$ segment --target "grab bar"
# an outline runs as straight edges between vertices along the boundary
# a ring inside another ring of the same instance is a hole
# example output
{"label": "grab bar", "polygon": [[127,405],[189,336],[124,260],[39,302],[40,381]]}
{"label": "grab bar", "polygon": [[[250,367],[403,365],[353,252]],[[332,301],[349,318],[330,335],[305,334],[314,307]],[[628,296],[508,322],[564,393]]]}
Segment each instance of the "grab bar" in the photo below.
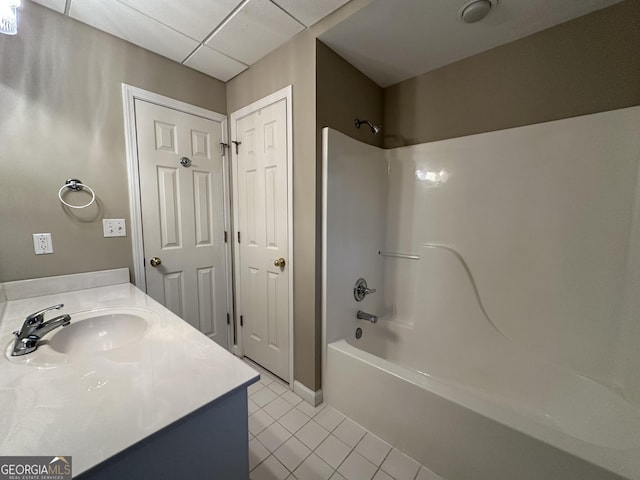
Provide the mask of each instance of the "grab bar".
{"label": "grab bar", "polygon": [[395,258],[399,258],[415,260],[420,260],[420,256],[418,255],[402,253],[386,251],[379,251],[378,253],[382,256],[392,257]]}

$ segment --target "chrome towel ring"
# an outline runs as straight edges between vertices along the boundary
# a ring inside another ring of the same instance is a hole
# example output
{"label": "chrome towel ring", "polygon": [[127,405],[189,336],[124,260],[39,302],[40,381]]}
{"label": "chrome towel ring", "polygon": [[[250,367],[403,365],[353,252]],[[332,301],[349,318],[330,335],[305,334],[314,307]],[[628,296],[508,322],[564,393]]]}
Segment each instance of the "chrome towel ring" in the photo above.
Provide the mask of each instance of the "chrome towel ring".
{"label": "chrome towel ring", "polygon": [[[58,193],[59,200],[68,207],[76,209],[81,209],[86,208],[93,204],[95,200],[95,193],[92,188],[87,185],[82,183],[80,179],[67,179],[64,184],[60,189]],[[62,192],[66,189],[76,192],[82,191],[85,187],[91,194],[91,200],[87,203],[83,205],[73,205],[66,202],[62,197]]]}

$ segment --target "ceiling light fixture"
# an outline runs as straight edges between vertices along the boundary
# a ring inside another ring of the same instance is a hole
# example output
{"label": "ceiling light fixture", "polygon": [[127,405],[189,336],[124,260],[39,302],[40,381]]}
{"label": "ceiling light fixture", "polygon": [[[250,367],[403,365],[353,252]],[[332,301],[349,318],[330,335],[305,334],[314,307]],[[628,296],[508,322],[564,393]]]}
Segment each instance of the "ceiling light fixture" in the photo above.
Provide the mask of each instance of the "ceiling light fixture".
{"label": "ceiling light fixture", "polygon": [[17,9],[21,4],[21,0],[0,0],[0,33],[10,35],[17,35]]}
{"label": "ceiling light fixture", "polygon": [[471,0],[463,5],[458,12],[461,19],[466,23],[474,23],[479,21],[486,17],[497,4],[499,0]]}

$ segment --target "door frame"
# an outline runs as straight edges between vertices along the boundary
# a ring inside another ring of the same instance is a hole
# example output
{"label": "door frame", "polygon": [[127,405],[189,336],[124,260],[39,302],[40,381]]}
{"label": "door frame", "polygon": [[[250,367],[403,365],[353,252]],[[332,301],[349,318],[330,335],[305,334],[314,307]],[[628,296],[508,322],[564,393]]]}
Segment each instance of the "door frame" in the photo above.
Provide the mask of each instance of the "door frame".
{"label": "door frame", "polygon": [[[221,123],[222,134],[221,140],[224,144],[228,144],[227,135],[228,128],[227,116],[222,114],[180,101],[136,87],[122,83],[122,94],[124,118],[124,126],[130,214],[130,227],[129,232],[132,244],[135,285],[146,293],[147,289],[144,261],[144,252],[138,151],[136,131],[135,99]],[[231,231],[229,163],[228,147],[223,152],[223,178],[224,228],[227,233]],[[232,261],[231,246],[232,242],[228,241],[225,245],[225,270],[227,277],[226,294],[227,312],[234,319],[233,305],[232,276]],[[227,328],[227,333],[229,349],[233,347],[231,328]],[[211,145],[212,149],[218,147]]]}
{"label": "door frame", "polygon": [[[294,263],[293,248],[293,129],[292,106],[292,84],[281,89],[230,114],[230,138],[237,138],[236,123],[239,119],[284,99],[286,103],[287,167],[287,214],[288,220],[287,229],[288,247],[287,252],[288,258],[287,262],[289,266],[288,273],[289,303],[288,307],[289,327],[289,387],[293,391],[294,377],[294,298],[293,267]],[[238,211],[238,182],[237,161],[232,161],[233,190],[232,201],[233,208],[234,266],[238,269],[240,265],[240,253],[237,247],[237,238],[239,222]],[[234,282],[237,306],[240,303],[242,293],[240,282],[240,275],[236,272]],[[243,356],[241,329],[237,329],[240,333],[237,337],[237,343],[234,347],[234,353]],[[235,159],[234,145],[230,145],[229,150],[233,150],[230,155],[231,159]],[[236,326],[240,321],[234,317]]]}

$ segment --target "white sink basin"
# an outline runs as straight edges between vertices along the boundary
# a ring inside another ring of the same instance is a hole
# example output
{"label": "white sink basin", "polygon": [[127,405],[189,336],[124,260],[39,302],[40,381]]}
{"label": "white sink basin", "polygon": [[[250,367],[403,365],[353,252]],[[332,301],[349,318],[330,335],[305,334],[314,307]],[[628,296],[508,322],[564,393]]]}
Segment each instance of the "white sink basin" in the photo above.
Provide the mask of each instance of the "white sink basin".
{"label": "white sink basin", "polygon": [[143,336],[147,326],[147,322],[141,315],[127,312],[110,313],[106,311],[100,311],[80,319],[72,315],[72,322],[69,326],[60,328],[50,334],[47,343],[51,349],[63,354],[85,354],[103,352],[119,348],[137,341]]}
{"label": "white sink basin", "polygon": [[71,316],[71,324],[65,327],[60,327],[52,331],[41,340],[36,351],[22,356],[11,356],[14,342],[13,338],[7,346],[5,353],[6,358],[13,363],[18,364],[41,367],[53,367],[73,362],[75,357],[96,355],[120,349],[129,346],[135,348],[135,344],[139,342],[144,336],[151,322],[158,322],[158,315],[152,310],[140,307],[109,307],[80,312],[68,312]]}

